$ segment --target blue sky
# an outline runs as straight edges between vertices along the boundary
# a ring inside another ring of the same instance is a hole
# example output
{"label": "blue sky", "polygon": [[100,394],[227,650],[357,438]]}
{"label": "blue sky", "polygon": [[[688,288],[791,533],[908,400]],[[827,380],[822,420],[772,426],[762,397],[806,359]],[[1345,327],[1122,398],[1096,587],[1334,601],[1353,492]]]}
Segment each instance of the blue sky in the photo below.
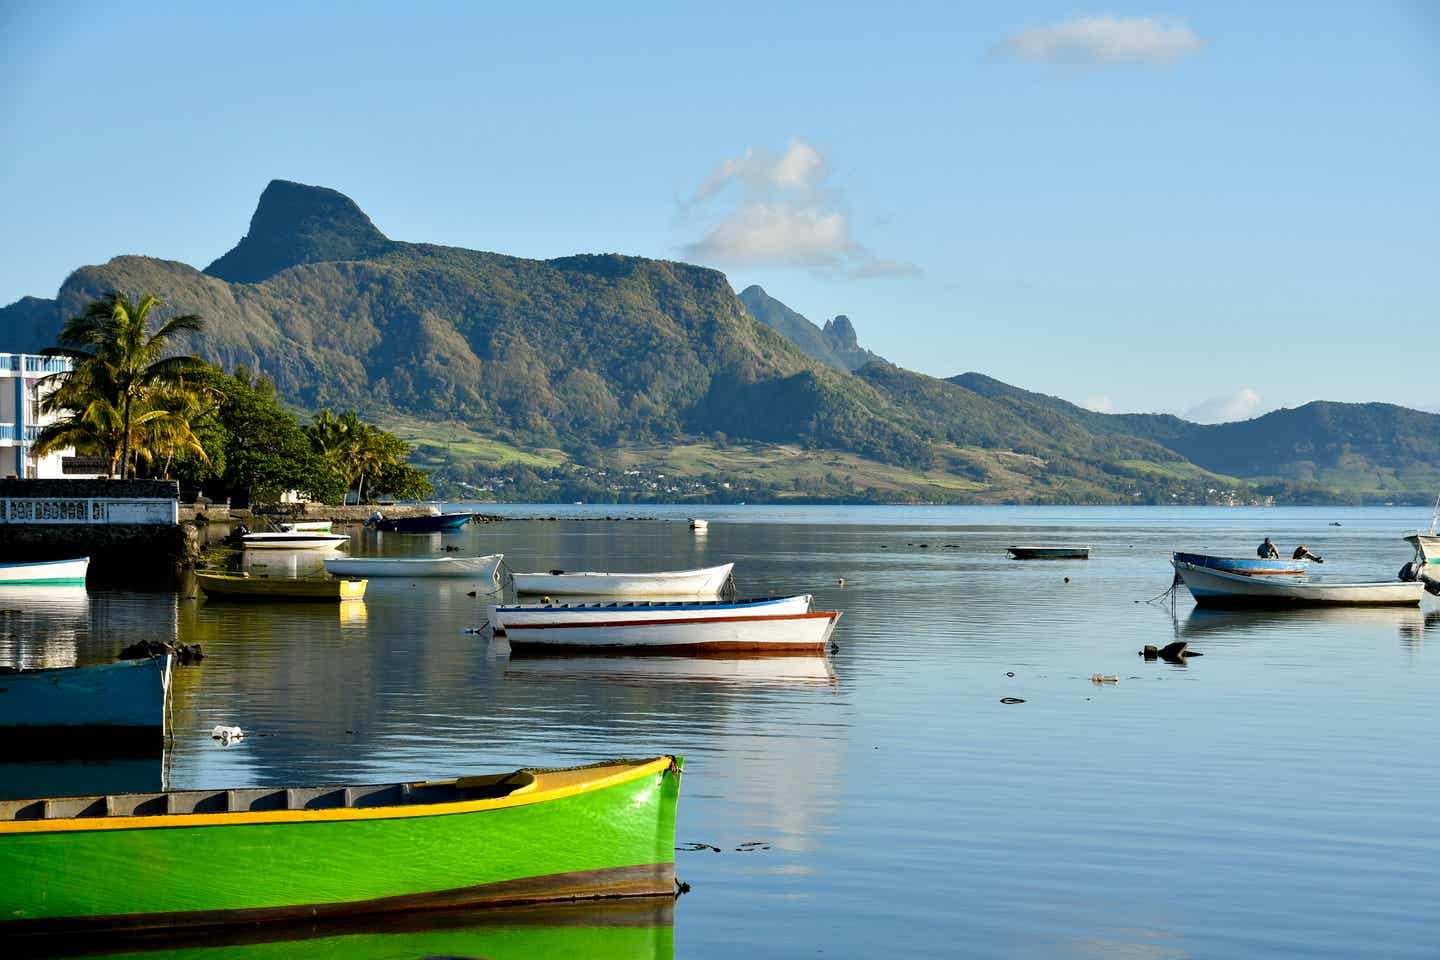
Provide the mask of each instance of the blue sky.
{"label": "blue sky", "polygon": [[845,5],[598,5],[364,4],[125,5],[5,0],[0,9],[0,299],[53,295],[71,268],[138,252],[205,266],[242,236],[264,183],[277,177],[333,187],[353,197],[387,235],[539,257],[603,250],[701,262],[725,270],[736,290],[754,282],[816,321],[847,313],[865,345],[901,365],[942,377],[971,369],[1104,409],[1191,412],[1206,419],[1243,416],[1319,398],[1440,408],[1433,377],[1440,360],[1440,6],[1424,2],[1092,5],[1083,3]]}

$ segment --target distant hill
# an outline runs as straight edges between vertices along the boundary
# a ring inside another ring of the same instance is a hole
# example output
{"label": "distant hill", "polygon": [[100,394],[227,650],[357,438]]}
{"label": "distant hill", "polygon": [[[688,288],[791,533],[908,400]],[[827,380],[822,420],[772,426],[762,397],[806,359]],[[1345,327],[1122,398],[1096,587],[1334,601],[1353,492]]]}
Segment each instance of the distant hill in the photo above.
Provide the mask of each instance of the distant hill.
{"label": "distant hill", "polygon": [[759,285],[751,285],[739,293],[739,299],[751,316],[782,333],[808,356],[841,371],[853,371],[869,362],[884,359],[859,346],[854,328],[848,317],[840,314],[820,327],[769,294]]}
{"label": "distant hill", "polygon": [[1368,491],[1422,499],[1440,489],[1440,416],[1381,402],[1361,404],[1314,401],[1297,408],[1278,410],[1250,420],[1219,424],[1197,424],[1169,414],[1106,414],[1088,410],[1059,398],[1024,390],[972,371],[948,380],[1000,403],[1050,409],[1100,435],[1142,437],[1172,450],[1205,469],[1259,481],[1280,481],[1294,490]]}

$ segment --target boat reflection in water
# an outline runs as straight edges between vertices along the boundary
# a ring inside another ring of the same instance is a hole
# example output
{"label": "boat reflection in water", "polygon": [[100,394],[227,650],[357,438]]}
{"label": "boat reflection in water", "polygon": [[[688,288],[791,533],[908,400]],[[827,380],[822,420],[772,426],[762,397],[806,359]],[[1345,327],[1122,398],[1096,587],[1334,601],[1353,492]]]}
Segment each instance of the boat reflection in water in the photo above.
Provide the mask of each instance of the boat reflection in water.
{"label": "boat reflection in water", "polygon": [[1327,607],[1231,610],[1196,608],[1178,625],[1179,636],[1193,642],[1217,640],[1241,640],[1271,638],[1277,624],[1298,638],[1321,631],[1388,631],[1398,627],[1403,636],[1422,636],[1427,628],[1440,630],[1440,611],[1424,611],[1419,605],[1387,607]]}
{"label": "boat reflection in water", "polygon": [[690,657],[650,656],[584,656],[551,655],[533,656],[512,653],[505,669],[505,679],[530,680],[601,680],[627,682],[686,682],[749,685],[771,685],[819,688],[836,686],[836,676],[829,658],[822,655],[794,656],[770,655]]}
{"label": "boat reflection in water", "polygon": [[151,960],[316,960],[327,958],[351,960],[434,957],[481,958],[496,960],[670,960],[674,957],[673,901],[624,900],[460,911],[427,911],[375,919],[247,926],[229,929],[166,933],[139,933],[87,941],[73,937],[9,945],[7,957],[131,956]]}
{"label": "boat reflection in water", "polygon": [[84,585],[0,585],[0,646],[0,665],[25,669],[56,668],[74,666],[78,661],[78,642],[88,633],[90,618],[90,598]]}
{"label": "boat reflection in water", "polygon": [[327,549],[323,550],[287,550],[243,551],[241,558],[241,569],[253,576],[268,576],[274,578],[323,578],[327,575],[323,565],[325,559],[335,559],[346,555],[339,550]]}
{"label": "boat reflection in water", "polygon": [[132,750],[130,754],[101,747],[97,742],[97,755],[41,759],[18,759],[0,758],[0,800],[99,794],[160,792],[165,789],[166,746]]}

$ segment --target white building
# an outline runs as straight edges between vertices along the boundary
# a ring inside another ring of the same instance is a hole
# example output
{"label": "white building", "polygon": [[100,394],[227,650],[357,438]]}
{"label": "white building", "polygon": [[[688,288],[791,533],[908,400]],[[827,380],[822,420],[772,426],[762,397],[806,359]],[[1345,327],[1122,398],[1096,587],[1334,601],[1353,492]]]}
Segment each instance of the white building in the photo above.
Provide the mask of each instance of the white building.
{"label": "white building", "polygon": [[[44,377],[71,369],[71,362],[68,358],[9,353],[0,353],[0,477],[12,476],[22,479],[54,479],[75,474],[65,474],[62,469],[63,458],[74,456],[74,449],[66,449],[38,458],[30,454],[30,447],[42,427],[55,419],[53,415],[42,414],[39,409],[39,385]],[[93,472],[84,475],[94,476]]]}

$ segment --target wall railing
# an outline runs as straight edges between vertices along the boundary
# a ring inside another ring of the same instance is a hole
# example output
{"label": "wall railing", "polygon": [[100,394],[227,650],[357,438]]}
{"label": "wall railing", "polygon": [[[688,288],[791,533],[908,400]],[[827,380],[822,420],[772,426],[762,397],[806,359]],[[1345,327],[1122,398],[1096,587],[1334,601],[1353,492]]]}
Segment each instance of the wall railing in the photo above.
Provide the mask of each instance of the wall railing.
{"label": "wall railing", "polygon": [[0,524],[65,524],[88,525],[125,524],[174,524],[178,522],[178,503],[175,499],[107,498],[0,498]]}

